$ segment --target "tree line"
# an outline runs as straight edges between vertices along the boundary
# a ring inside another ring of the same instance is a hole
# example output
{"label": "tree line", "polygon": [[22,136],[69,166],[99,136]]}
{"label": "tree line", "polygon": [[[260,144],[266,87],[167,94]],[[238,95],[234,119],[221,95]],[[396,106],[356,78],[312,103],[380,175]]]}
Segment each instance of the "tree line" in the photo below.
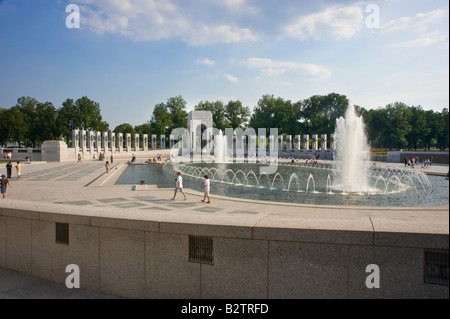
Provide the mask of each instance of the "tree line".
{"label": "tree line", "polygon": [[[193,109],[212,112],[214,127],[223,131],[227,128],[278,128],[279,135],[316,134],[334,134],[336,119],[345,115],[349,100],[345,95],[331,93],[327,95],[317,95],[295,102],[271,95],[263,95],[252,111],[239,100],[226,103],[219,101],[201,101]],[[80,129],[106,132],[110,131],[109,124],[102,120],[100,104],[85,97],[76,100],[68,99],[58,109],[50,102],[42,103],[31,97],[21,97],[15,106],[8,109],[0,109],[0,142],[5,145],[9,142],[15,142],[22,146],[38,146],[45,140],[64,140],[70,145],[73,129]],[[394,149],[405,148],[412,149],[437,147],[442,150],[449,147],[449,124],[448,109],[444,109],[440,112],[425,110],[420,106],[409,106],[401,102],[397,102],[375,109],[368,110],[357,105],[355,107],[358,114],[363,117],[369,142],[372,148]],[[187,127],[187,103],[182,96],[170,97],[166,102],[155,105],[151,118],[145,123],[134,127],[128,123],[120,124],[111,131],[118,133],[169,135],[174,128]]]}

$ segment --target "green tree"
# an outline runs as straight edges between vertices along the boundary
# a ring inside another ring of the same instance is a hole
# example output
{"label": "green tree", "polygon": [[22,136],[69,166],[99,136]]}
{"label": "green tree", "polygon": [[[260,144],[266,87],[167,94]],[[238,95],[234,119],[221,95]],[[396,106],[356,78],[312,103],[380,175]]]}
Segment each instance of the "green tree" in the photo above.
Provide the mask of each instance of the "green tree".
{"label": "green tree", "polygon": [[297,121],[299,117],[296,111],[296,105],[293,105],[289,100],[287,101],[280,97],[275,98],[273,95],[264,95],[258,102],[256,107],[254,108],[252,116],[250,120],[250,126],[256,130],[259,128],[278,128],[278,134],[289,134],[290,132],[294,132],[298,129],[299,125]]}
{"label": "green tree", "polygon": [[79,99],[75,102],[75,107],[77,119],[75,122],[80,125],[79,129],[98,131],[103,132],[108,131],[109,125],[105,122],[102,119],[100,107],[100,104],[96,102],[91,100],[86,96]]}
{"label": "green tree", "polygon": [[300,131],[305,133],[307,132],[311,134],[318,133],[327,134],[331,134],[335,132],[336,119],[345,115],[349,102],[346,96],[335,93],[331,93],[325,96],[316,95],[295,104],[301,117],[298,120],[300,124]]}
{"label": "green tree", "polygon": [[384,110],[386,118],[387,123],[383,127],[384,130],[380,133],[383,135],[385,141],[389,141],[387,146],[391,149],[394,148],[404,148],[408,143],[406,137],[410,132],[412,128],[410,123],[411,119],[412,113],[411,109],[404,103],[400,102],[395,102],[395,103],[387,105]]}
{"label": "green tree", "polygon": [[446,108],[444,108],[441,113],[442,133],[438,140],[440,147],[441,150],[444,150],[449,147],[449,110]]}
{"label": "green tree", "polygon": [[170,117],[171,122],[168,130],[170,133],[173,129],[180,128],[187,128],[187,119],[188,115],[186,111],[186,107],[187,103],[180,94],[180,96],[169,98],[166,103],[165,107]]}
{"label": "green tree", "polygon": [[135,131],[132,125],[128,123],[124,123],[117,126],[116,127],[113,131],[113,132],[117,134],[118,133],[123,133],[124,136],[128,133],[132,135],[136,134],[135,133]]}
{"label": "green tree", "polygon": [[198,111],[210,111],[212,114],[213,122],[213,126],[218,129],[224,131],[225,129],[226,128],[230,126],[230,124],[225,111],[225,107],[223,102],[221,101],[210,102],[208,101],[201,101],[195,106],[195,110]]}
{"label": "green tree", "polygon": [[78,115],[78,113],[73,99],[68,99],[62,103],[62,107],[57,110],[57,114],[56,123],[57,127],[60,132],[61,136],[66,140],[67,145],[71,145],[72,141],[72,131],[81,127],[81,119]]}
{"label": "green tree", "polygon": [[57,110],[50,101],[45,103],[39,103],[36,105],[34,119],[33,124],[33,128],[34,136],[38,144],[43,144],[41,143],[47,140],[53,140],[60,139],[61,135],[56,122],[57,118]]}
{"label": "green tree", "polygon": [[229,101],[225,107],[225,113],[230,125],[233,129],[240,128],[244,129],[247,125],[251,114],[249,107],[244,107],[239,99],[238,101]]}
{"label": "green tree", "polygon": [[169,112],[166,107],[164,103],[159,103],[161,104],[156,105],[154,109],[152,117],[150,121],[151,130],[154,134],[161,135],[166,134],[171,132],[171,130],[169,130],[172,125],[172,121]]}
{"label": "green tree", "polygon": [[414,148],[416,151],[420,143],[424,144],[424,137],[428,135],[431,130],[428,126],[426,115],[425,111],[423,110],[421,106],[417,107],[413,106],[410,108],[411,114],[410,122],[411,130],[404,136],[408,142],[408,148]]}
{"label": "green tree", "polygon": [[3,109],[0,113],[1,138],[1,142],[6,146],[10,142],[16,142],[20,144],[27,139],[26,138],[29,131],[29,126],[26,120],[26,116],[18,106],[15,106],[9,109]]}
{"label": "green tree", "polygon": [[135,133],[140,135],[141,136],[145,134],[147,134],[149,137],[152,133],[152,128],[150,122],[148,122],[134,127],[134,129]]}
{"label": "green tree", "polygon": [[[30,97],[23,97],[18,98],[16,106],[17,110],[23,115],[23,120],[25,123],[26,128],[17,128],[22,132],[18,135],[23,134],[23,138],[19,141],[22,142],[27,146],[35,146],[36,142],[36,133],[33,129],[32,123],[34,123],[35,111],[36,106],[39,102],[35,99]],[[17,124],[22,123],[19,118]]]}

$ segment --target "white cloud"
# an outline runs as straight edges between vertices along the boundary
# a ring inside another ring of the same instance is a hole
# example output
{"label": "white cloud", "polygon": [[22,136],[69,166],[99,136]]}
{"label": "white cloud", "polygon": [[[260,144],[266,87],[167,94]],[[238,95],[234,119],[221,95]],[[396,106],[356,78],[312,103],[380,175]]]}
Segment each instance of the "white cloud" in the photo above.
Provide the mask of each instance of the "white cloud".
{"label": "white cloud", "polygon": [[203,59],[198,59],[196,62],[196,63],[204,65],[211,66],[215,65],[215,61],[211,60],[207,58]]}
{"label": "white cloud", "polygon": [[331,71],[324,67],[312,64],[292,62],[280,61],[273,60],[266,58],[259,58],[253,57],[244,62],[247,67],[252,68],[260,69],[263,76],[276,77],[286,74],[288,72],[300,72],[301,74],[314,79],[325,79],[331,77],[332,74]]}
{"label": "white cloud", "polygon": [[285,27],[286,32],[288,37],[295,37],[301,40],[305,40],[311,37],[316,40],[320,40],[328,38],[337,38],[335,39],[349,38],[353,37],[363,26],[364,20],[363,12],[361,7],[354,5],[355,6],[339,7],[331,7],[324,10],[324,11],[296,18],[294,22]]}
{"label": "white cloud", "polygon": [[184,2],[176,2],[172,0],[161,1],[157,0],[79,0],[81,11],[81,23],[97,34],[112,33],[120,34],[130,38],[134,41],[157,40],[161,39],[178,38],[191,45],[206,45],[216,43],[229,43],[245,41],[255,41],[256,37],[250,29],[240,27],[233,23],[208,22],[202,20],[205,14],[200,11],[190,11]]}
{"label": "white cloud", "polygon": [[396,31],[402,31],[406,32],[408,31],[419,34],[419,38],[398,43],[393,45],[395,47],[401,47],[405,48],[414,47],[423,47],[442,43],[448,45],[449,34],[443,34],[439,31],[429,32],[431,26],[442,18],[446,16],[446,11],[439,9],[424,13],[419,13],[412,17],[403,17],[395,20],[391,20],[382,27],[382,33],[388,33]]}
{"label": "white cloud", "polygon": [[247,0],[213,0],[213,3],[217,5],[218,6],[224,7],[229,11],[234,14],[243,15],[243,14],[252,16],[258,14],[260,11],[260,9],[256,7],[250,5]]}
{"label": "white cloud", "polygon": [[238,78],[233,76],[229,74],[224,74],[224,77],[229,81],[235,83],[239,82],[239,79]]}
{"label": "white cloud", "polygon": [[424,32],[428,30],[429,24],[445,16],[446,14],[444,10],[439,9],[425,13],[419,13],[413,17],[404,17],[394,20],[388,22],[381,27],[384,33],[395,31],[404,31],[411,30],[417,32]]}
{"label": "white cloud", "polygon": [[441,35],[441,33],[437,31],[437,32],[430,33],[426,34],[419,38],[417,39],[403,42],[393,45],[396,47],[401,47],[405,48],[414,47],[423,47],[438,44],[447,44],[448,46],[449,40],[449,34]]}

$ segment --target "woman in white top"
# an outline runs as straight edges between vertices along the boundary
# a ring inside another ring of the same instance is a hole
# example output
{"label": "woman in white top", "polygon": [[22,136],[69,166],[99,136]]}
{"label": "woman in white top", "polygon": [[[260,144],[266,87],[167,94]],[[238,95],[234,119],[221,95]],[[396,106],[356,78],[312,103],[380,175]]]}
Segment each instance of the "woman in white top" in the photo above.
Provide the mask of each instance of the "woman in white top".
{"label": "woman in white top", "polygon": [[205,180],[204,183],[202,187],[204,190],[204,200],[203,198],[202,202],[205,202],[207,197],[208,199],[209,200],[205,203],[211,203],[210,198],[210,181],[207,175],[204,176]]}
{"label": "woman in white top", "polygon": [[183,187],[181,173],[179,172],[178,171],[177,175],[175,191],[174,195],[172,199],[174,201],[178,191],[180,191],[184,196],[184,200],[188,199],[187,198],[186,195],[183,191]]}

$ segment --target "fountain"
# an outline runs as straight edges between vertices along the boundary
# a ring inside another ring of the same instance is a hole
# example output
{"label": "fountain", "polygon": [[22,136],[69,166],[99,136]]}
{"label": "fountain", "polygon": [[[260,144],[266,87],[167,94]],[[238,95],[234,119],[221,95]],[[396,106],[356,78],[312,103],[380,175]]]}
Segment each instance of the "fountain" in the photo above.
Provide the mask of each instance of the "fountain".
{"label": "fountain", "polygon": [[[410,205],[412,200],[417,202],[416,206],[431,205],[436,204],[430,196],[433,192],[433,188],[427,175],[421,172],[413,170],[376,167],[370,167],[370,150],[368,145],[362,118],[357,116],[353,105],[350,101],[345,116],[337,119],[334,137],[335,144],[334,151],[334,160],[332,164],[291,163],[287,164],[278,164],[275,172],[268,173],[260,169],[265,163],[235,162],[230,149],[227,149],[227,137],[220,132],[214,136],[214,163],[167,162],[163,168],[164,172],[172,175],[180,171],[187,180],[197,181],[208,175],[215,193],[223,195],[277,201],[341,205],[358,205],[381,206],[386,205],[403,206]],[[443,196],[440,200],[448,201],[448,197]]]}
{"label": "fountain", "polygon": [[357,116],[353,104],[350,102],[344,118],[342,117],[336,120],[336,128],[334,136],[336,144],[335,157],[335,171],[334,169],[335,180],[332,189],[346,192],[369,192],[369,186],[367,177],[369,168],[370,150],[367,141],[363,119]]}

